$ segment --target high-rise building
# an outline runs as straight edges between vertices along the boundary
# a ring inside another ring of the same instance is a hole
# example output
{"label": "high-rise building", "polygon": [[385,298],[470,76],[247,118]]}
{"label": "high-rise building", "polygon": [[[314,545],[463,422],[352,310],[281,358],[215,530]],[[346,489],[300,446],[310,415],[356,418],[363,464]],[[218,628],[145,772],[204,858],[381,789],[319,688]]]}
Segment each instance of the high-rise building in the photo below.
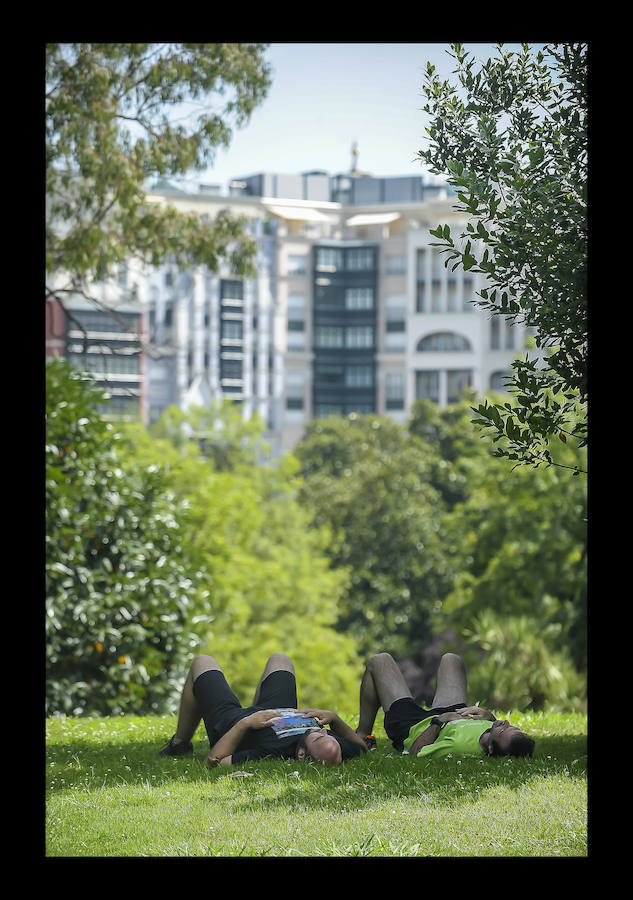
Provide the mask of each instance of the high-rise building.
{"label": "high-rise building", "polygon": [[378,412],[405,421],[416,398],[425,397],[443,405],[456,401],[464,387],[502,391],[512,359],[525,350],[526,328],[484,311],[473,302],[484,283],[480,275],[446,267],[429,229],[448,222],[457,236],[467,223],[455,207],[455,197],[448,186],[419,177],[372,177],[354,170],[333,177],[319,170],[293,175],[261,173],[232,180],[228,196],[203,187],[196,193],[162,187],[151,190],[152,200],[214,218],[222,209],[245,217],[257,245],[257,276],[242,279],[225,267],[214,273],[199,265],[183,272],[168,264],[135,275],[137,313],[144,323],[139,410],[145,422],[155,422],[168,405],[205,404],[219,397],[239,402],[246,417],[257,411],[266,423],[268,438],[277,454],[293,447],[312,418],[333,414]]}

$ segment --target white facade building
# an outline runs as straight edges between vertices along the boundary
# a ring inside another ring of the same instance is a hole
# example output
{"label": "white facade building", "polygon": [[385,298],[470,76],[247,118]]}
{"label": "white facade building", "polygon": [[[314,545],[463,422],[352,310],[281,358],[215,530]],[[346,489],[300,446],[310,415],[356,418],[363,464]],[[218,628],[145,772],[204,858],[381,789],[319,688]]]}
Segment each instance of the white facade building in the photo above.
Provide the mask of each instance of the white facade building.
{"label": "white facade building", "polygon": [[513,358],[525,352],[526,329],[479,309],[473,301],[484,284],[477,275],[445,267],[429,229],[448,222],[455,238],[465,229],[466,221],[455,209],[455,197],[445,186],[424,183],[421,177],[372,178],[355,173],[331,177],[321,171],[294,176],[259,174],[240,180],[239,194],[188,193],[172,190],[152,190],[151,200],[214,218],[223,209],[245,217],[258,246],[257,277],[243,280],[225,268],[214,274],[201,265],[182,272],[167,264],[136,278],[147,338],[141,411],[144,421],[155,422],[166,407],[225,397],[240,403],[246,418],[256,411],[262,416],[275,454],[292,448],[312,418],[334,412],[373,412],[405,422],[417,397],[428,397],[443,406],[456,400],[462,387],[471,386],[480,394],[501,389]]}

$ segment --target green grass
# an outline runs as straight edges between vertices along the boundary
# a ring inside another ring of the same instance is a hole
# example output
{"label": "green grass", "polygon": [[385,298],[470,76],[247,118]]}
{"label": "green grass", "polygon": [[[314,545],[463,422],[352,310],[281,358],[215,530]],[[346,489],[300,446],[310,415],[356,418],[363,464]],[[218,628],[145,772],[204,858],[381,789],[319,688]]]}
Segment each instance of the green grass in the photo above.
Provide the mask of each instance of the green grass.
{"label": "green grass", "polygon": [[[441,762],[403,757],[395,753],[377,722],[378,750],[335,769],[304,762],[265,761],[209,771],[202,762],[208,746],[202,725],[194,739],[194,758],[157,758],[156,752],[175,730],[174,717],[51,719],[46,721],[46,855],[50,857],[202,857],[214,856],[319,857],[582,857],[587,856],[587,776],[586,715],[553,713],[511,714],[507,716],[537,740],[534,758],[450,759]],[[354,715],[346,719],[355,726]]]}

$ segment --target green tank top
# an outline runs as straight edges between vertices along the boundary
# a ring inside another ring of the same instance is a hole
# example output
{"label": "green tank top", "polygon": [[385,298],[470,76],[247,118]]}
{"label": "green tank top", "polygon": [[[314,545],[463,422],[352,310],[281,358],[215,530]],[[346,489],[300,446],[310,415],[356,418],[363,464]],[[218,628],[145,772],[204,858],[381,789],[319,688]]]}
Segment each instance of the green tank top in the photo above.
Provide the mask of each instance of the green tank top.
{"label": "green tank top", "polygon": [[[424,747],[418,752],[417,757],[425,757],[444,758],[450,754],[454,756],[475,755],[483,755],[484,752],[479,743],[479,737],[492,726],[492,721],[486,720],[465,718],[461,720],[454,720],[445,724],[434,743]],[[428,717],[410,728],[409,734],[403,743],[405,753],[409,753],[412,745],[416,738],[429,726],[432,717]]]}

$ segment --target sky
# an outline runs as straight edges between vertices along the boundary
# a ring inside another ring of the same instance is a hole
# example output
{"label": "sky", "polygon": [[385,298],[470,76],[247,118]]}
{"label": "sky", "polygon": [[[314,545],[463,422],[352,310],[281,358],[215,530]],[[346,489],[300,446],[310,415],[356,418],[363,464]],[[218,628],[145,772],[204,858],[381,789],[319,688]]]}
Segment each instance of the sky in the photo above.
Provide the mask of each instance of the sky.
{"label": "sky", "polygon": [[[220,184],[224,189],[231,179],[263,172],[291,174],[322,169],[332,175],[350,170],[352,159],[352,146],[355,141],[358,148],[357,167],[373,176],[420,175],[426,172],[416,153],[424,147],[428,115],[422,111],[425,101],[422,92],[427,61],[435,65],[439,74],[456,82],[454,59],[447,54],[451,43],[288,43],[271,43],[265,55],[272,66],[272,85],[266,98],[254,111],[247,126],[235,130],[228,150],[218,149],[213,167],[188,179],[189,183]],[[497,54],[495,43],[465,43],[466,49],[483,61]],[[520,50],[520,44],[507,43],[506,48]],[[529,44],[536,48],[544,44]]]}

